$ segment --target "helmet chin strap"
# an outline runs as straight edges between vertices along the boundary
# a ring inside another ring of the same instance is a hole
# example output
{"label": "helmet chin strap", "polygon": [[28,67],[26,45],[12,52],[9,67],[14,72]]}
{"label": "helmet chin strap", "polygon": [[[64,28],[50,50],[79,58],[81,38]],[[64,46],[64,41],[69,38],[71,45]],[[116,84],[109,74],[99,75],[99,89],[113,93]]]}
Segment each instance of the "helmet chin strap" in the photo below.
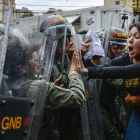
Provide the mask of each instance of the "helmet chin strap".
{"label": "helmet chin strap", "polygon": [[111,46],[109,44],[109,48],[108,48],[110,52],[111,56],[108,56],[112,59],[116,58],[115,57],[111,49]]}

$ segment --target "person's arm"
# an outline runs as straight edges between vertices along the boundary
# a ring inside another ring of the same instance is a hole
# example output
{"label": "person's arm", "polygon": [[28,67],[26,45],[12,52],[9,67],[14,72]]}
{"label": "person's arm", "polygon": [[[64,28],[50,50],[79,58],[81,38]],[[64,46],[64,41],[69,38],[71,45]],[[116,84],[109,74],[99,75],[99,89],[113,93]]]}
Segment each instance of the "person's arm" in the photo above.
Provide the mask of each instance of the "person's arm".
{"label": "person's arm", "polygon": [[[124,80],[122,79],[104,79],[104,82],[111,86],[115,87],[116,88],[121,89],[124,85]],[[106,57],[106,63],[109,62],[111,62],[111,58],[110,57]]]}
{"label": "person's arm", "polygon": [[107,67],[95,66],[95,65],[88,68],[87,72],[89,80],[90,79],[94,78],[109,79],[117,79],[121,78],[124,79],[128,78],[127,79],[140,77],[140,61],[139,63],[125,66],[113,66]]}
{"label": "person's arm", "polygon": [[72,62],[70,68],[68,77],[69,79],[69,87],[70,88],[66,89],[56,86],[55,87],[53,83],[52,82],[49,86],[49,90],[47,94],[47,96],[46,107],[49,108],[55,109],[61,107],[73,108],[82,106],[85,102],[85,91],[83,83],[81,77],[77,72],[78,72],[80,67],[79,66],[78,61],[79,63],[79,58],[76,54],[76,52],[75,51],[72,58]]}
{"label": "person's arm", "polygon": [[[123,54],[125,55],[121,55],[121,56],[114,59],[110,61],[105,63],[106,64],[97,65],[100,67],[107,67],[116,66],[120,66],[124,65],[125,60],[126,61],[128,61],[129,57],[128,54]],[[85,64],[83,65],[87,65],[84,67],[88,67],[92,66],[90,67],[95,66],[91,60],[89,59],[83,62]]]}
{"label": "person's arm", "polygon": [[52,83],[50,83],[49,88],[49,90],[47,94],[46,107],[47,108],[55,109],[58,108],[63,107],[70,108],[74,108],[82,106],[85,102],[86,100],[85,95],[85,91],[83,83],[81,77],[78,73],[71,73],[73,74],[69,74],[69,89],[67,89],[56,86]]}
{"label": "person's arm", "polygon": [[84,62],[84,66],[86,67],[83,67],[83,73],[86,74],[88,73],[88,69],[87,68],[91,67],[95,69],[96,68],[98,67],[100,70],[101,71],[102,71],[101,68],[109,67],[116,66],[120,66],[124,65],[124,63],[127,59],[128,61],[128,55],[123,55],[121,56],[116,58],[111,61],[104,64],[100,65],[97,66],[92,63],[90,59],[89,59],[85,61]]}
{"label": "person's arm", "polygon": [[[90,79],[94,78],[109,79],[118,79],[123,78],[121,79],[129,78],[127,79],[132,78],[136,78],[140,76],[140,62],[136,64],[127,65],[124,63],[129,60],[128,57],[128,55],[123,55],[119,57],[112,60],[112,61],[102,65],[97,65],[99,66],[90,63],[90,65],[87,70],[86,68],[84,71],[84,74],[88,74],[88,78]],[[123,66],[124,64],[127,66]]]}
{"label": "person's arm", "polygon": [[132,97],[129,93],[125,99],[125,103],[126,103],[132,106],[140,106],[140,95],[133,96]]}

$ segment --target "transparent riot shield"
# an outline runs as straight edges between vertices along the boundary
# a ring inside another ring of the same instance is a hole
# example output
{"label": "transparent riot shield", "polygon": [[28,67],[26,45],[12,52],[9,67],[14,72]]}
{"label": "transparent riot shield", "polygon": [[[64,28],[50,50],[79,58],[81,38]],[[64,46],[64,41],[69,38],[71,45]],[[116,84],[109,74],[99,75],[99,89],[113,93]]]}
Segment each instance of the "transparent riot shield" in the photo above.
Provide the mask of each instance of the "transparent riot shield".
{"label": "transparent riot shield", "polygon": [[[82,131],[83,135],[83,140],[90,140],[90,136],[89,123],[88,113],[89,113],[87,108],[87,104],[84,105],[80,108],[81,118]],[[81,52],[81,45],[83,38],[83,36],[78,34],[74,34],[76,35],[73,35],[73,41],[74,49],[77,53],[77,54],[79,57],[79,66],[81,67],[80,70],[81,75],[84,82],[85,89],[87,89],[87,84],[89,83],[85,83],[88,81],[85,82],[85,80],[86,76],[85,78],[82,71],[84,69],[82,68],[83,66]]]}
{"label": "transparent riot shield", "polygon": [[6,7],[5,11],[4,12],[1,8],[0,11],[1,12],[3,12],[5,16],[2,18],[3,23],[0,29],[1,29],[1,33],[0,44],[1,48],[0,46],[0,58],[1,56],[0,61],[0,86],[1,88],[1,83],[3,75],[2,72],[3,74],[3,69],[4,65],[6,52],[8,39],[9,34],[10,30],[11,15],[12,9],[10,7]]}
{"label": "transparent riot shield", "polygon": [[98,89],[99,87],[98,83],[99,84],[97,80],[96,79],[93,79],[89,80],[89,90],[88,88],[89,95],[87,100],[89,112],[91,113],[89,113],[90,123],[90,131],[92,131],[91,135],[91,139],[104,140],[105,138],[104,133],[102,120],[101,113],[100,105],[99,100],[99,93]]}
{"label": "transparent riot shield", "polygon": [[[110,27],[112,26],[113,18],[113,12],[109,12],[107,23],[105,29],[103,36],[102,43],[103,49],[104,47],[105,57],[104,56],[101,60],[101,64],[104,64],[106,61],[107,54],[109,41]],[[96,105],[97,106],[99,106],[99,99],[101,95],[101,88],[103,84],[103,79],[101,79],[98,81],[99,83],[99,87],[97,88],[97,80],[94,80],[94,90],[95,92],[94,97]],[[99,123],[97,123],[98,127],[97,125],[97,130],[100,130],[98,131],[99,133],[97,134],[103,134],[101,135],[96,136],[100,139],[104,139],[103,140],[105,139],[104,133],[102,120],[101,115],[101,111],[100,113],[98,109],[97,109],[98,107],[95,109],[97,113],[97,118],[100,120],[96,121]],[[96,94],[97,92],[98,94],[98,95]],[[101,136],[100,138],[98,137]]]}
{"label": "transparent riot shield", "polygon": [[73,38],[73,43],[74,49],[77,53],[78,57],[79,55],[79,60],[80,72],[82,75],[83,77],[83,65],[81,51],[81,46],[83,39],[83,35],[75,34],[74,34],[72,38]]}
{"label": "transparent riot shield", "polygon": [[[129,28],[132,23],[133,16],[128,16],[127,20],[126,21],[124,27],[124,31],[125,29],[127,36],[129,32]],[[126,45],[123,51],[123,53],[128,53],[128,46]]]}
{"label": "transparent riot shield", "polygon": [[[117,96],[120,92],[120,86],[119,88],[116,86],[118,81],[120,80],[116,79],[112,80],[109,84],[108,81],[110,79],[103,79],[105,80],[100,79],[99,90],[99,97],[101,104],[101,110],[103,115],[105,114],[105,110],[107,110],[107,112],[106,116],[110,116],[110,120],[112,120],[110,124],[112,123],[112,127],[111,128],[113,133],[110,132],[110,134],[106,131],[105,130],[106,134],[107,137],[107,132],[111,138],[113,136],[117,139],[121,138],[121,136],[120,136],[123,131],[123,126],[118,116],[119,112],[118,110],[118,113],[115,109],[119,110],[119,107],[113,106],[115,103]],[[126,39],[127,37],[125,31],[123,30],[120,28],[118,32],[116,32],[117,35],[118,33],[118,38],[115,43],[115,36],[112,41],[111,37],[112,35],[116,33],[111,29],[113,29],[115,28],[110,26],[112,26],[113,17],[113,13],[109,13],[109,18],[106,29],[105,39],[103,43],[104,48],[106,56],[101,60],[102,64],[106,63],[107,62],[112,60],[110,59],[107,60],[107,55],[108,47],[110,47],[109,50],[110,54],[111,52],[111,48],[112,44],[114,44],[125,45],[122,48],[126,46]],[[114,57],[112,52],[111,56],[114,58],[115,58],[115,55]],[[110,90],[113,94],[111,95],[109,91]],[[124,37],[120,37],[124,35],[126,37],[122,38]],[[112,83],[113,82],[116,84],[112,85]],[[109,103],[110,101],[111,99],[112,103]],[[107,106],[107,101],[109,104]],[[125,42],[125,43],[123,42],[124,40]],[[116,114],[116,115],[113,114],[117,113]],[[110,98],[113,97],[112,99]],[[120,31],[122,30],[122,32]],[[105,90],[106,88],[106,92]],[[107,94],[108,92],[108,96]],[[113,111],[114,109],[114,113]],[[126,28],[127,30],[127,27]],[[109,56],[108,57],[109,59]],[[119,106],[119,103],[118,104]],[[105,121],[105,118],[104,119]]]}
{"label": "transparent riot shield", "polygon": [[[3,22],[5,25],[5,29],[4,34],[1,38],[0,47],[1,45],[0,66],[0,91],[0,100],[1,104],[0,109],[0,120],[1,124],[0,131],[0,139],[3,140],[7,139],[16,140],[23,139],[28,137],[28,130],[30,130],[30,124],[32,116],[31,115],[34,109],[34,100],[16,97],[14,97],[15,91],[12,90],[10,84],[8,83],[10,78],[9,72],[8,69],[13,62],[9,61],[12,59],[9,59],[12,52],[17,50],[12,50],[12,45],[11,43],[13,42],[9,42],[10,37],[9,32],[10,34],[10,25],[11,21],[12,11],[9,7],[5,7],[5,11],[1,11],[4,13],[4,17],[2,18]],[[9,52],[10,50],[10,54]]]}
{"label": "transparent riot shield", "polygon": [[[57,42],[54,38],[50,49],[49,59],[46,59],[46,65],[44,65],[44,70],[41,74],[42,65],[43,65],[41,60],[40,67],[37,67],[37,59],[40,58],[43,60],[44,56],[44,52],[46,37],[42,34],[33,37],[35,41],[29,41],[27,35],[30,34],[28,30],[24,31],[22,27],[30,30],[29,24],[24,23],[21,18],[19,24],[23,23],[23,26],[20,24],[21,29],[20,29],[17,22],[15,21],[12,30],[20,32],[21,36],[17,35],[10,34],[6,51],[5,61],[2,75],[4,78],[2,84],[8,88],[8,92],[5,93],[10,95],[10,97],[2,96],[1,100],[2,104],[3,102],[2,117],[0,116],[1,121],[3,125],[2,128],[3,138],[2,140],[8,139],[13,140],[18,140],[22,139],[31,140],[36,140],[38,136],[41,125],[43,113],[45,105],[48,88],[48,83],[49,79],[55,52],[57,44]],[[40,79],[40,75],[43,75],[43,78]],[[51,34],[52,38],[55,37]],[[42,53],[36,53],[40,51]]]}
{"label": "transparent riot shield", "polygon": [[[51,76],[50,81],[53,82],[57,79],[58,79],[61,73],[63,76],[61,81],[59,83],[64,85],[64,88],[68,88],[68,76],[70,65],[71,63],[69,58],[67,54],[66,53],[66,48],[70,40],[70,38],[72,35],[74,31],[74,28],[63,18],[59,19],[58,17],[59,21],[62,19],[62,20],[60,24],[61,25],[57,24],[55,26],[55,22],[53,25],[49,25],[45,28],[44,33],[47,37],[46,43],[45,50],[44,52],[45,56],[49,56],[50,52],[48,50],[48,48],[52,46],[52,43],[54,39],[57,41],[55,57],[53,63],[52,71],[50,73]],[[58,131],[59,130],[59,126],[63,116],[66,116],[64,115],[61,117],[60,117],[63,111],[68,111],[68,109],[65,109],[61,108],[63,109],[58,109],[54,111],[55,113],[55,128],[52,128]],[[46,25],[47,25],[49,18],[44,20]],[[44,65],[45,59],[48,59],[44,57],[43,61],[43,65]],[[55,20],[57,20],[56,17]],[[43,26],[42,24],[41,28]],[[45,54],[47,54],[48,52],[48,55]],[[50,36],[51,35],[53,36]]]}
{"label": "transparent riot shield", "polygon": [[135,23],[138,23],[139,21],[139,15],[136,15],[135,18]]}
{"label": "transparent riot shield", "polygon": [[[52,33],[54,37],[55,35],[55,40],[57,40],[58,41],[56,49],[55,57],[54,59],[53,68],[52,68],[53,70],[51,74],[51,82],[54,82],[58,77],[59,79],[60,74],[64,75],[63,74],[65,73],[67,78],[67,74],[68,75],[65,68],[69,68],[69,66],[64,66],[66,65],[70,65],[65,62],[70,61],[66,54],[66,49],[68,44],[70,40],[70,38],[75,32],[74,27],[69,23],[64,19],[66,18],[62,19],[64,20],[63,23],[58,24],[54,25],[49,25],[45,28],[44,33],[47,37],[46,46],[50,46],[50,45],[52,42],[52,40],[50,36],[48,36],[48,34]],[[46,23],[48,22],[46,18]],[[47,52],[46,50],[45,53]],[[45,61],[44,59],[43,62]],[[62,80],[63,82],[63,79]]]}
{"label": "transparent riot shield", "polygon": [[[101,59],[101,64],[104,64],[106,61],[107,53],[108,49],[109,39],[110,27],[112,26],[113,18],[113,12],[109,12],[107,23],[105,29],[105,33],[103,34],[102,45],[104,47],[105,55],[106,56]],[[99,98],[100,96],[101,88],[103,83],[103,79],[100,79],[100,83],[99,86],[100,84],[99,89]]]}
{"label": "transparent riot shield", "polygon": [[[86,139],[92,139],[103,140],[104,138],[103,127],[101,115],[99,101],[98,97],[98,93],[97,89],[98,89],[97,85],[96,80],[88,80],[86,76],[82,75],[83,80],[85,88],[87,100],[85,105],[82,107],[81,108],[81,114],[83,133],[83,138]],[[74,38],[74,42],[75,50],[81,50],[77,49],[81,47],[81,43],[83,39],[83,35],[81,36],[76,35],[72,38]],[[82,66],[82,59],[80,62],[80,66]],[[81,56],[80,54],[79,52],[79,56]],[[87,36],[86,37],[87,39]]]}
{"label": "transparent riot shield", "polygon": [[19,31],[23,34],[26,39],[27,42],[31,43],[35,43],[36,42],[37,34],[37,26],[38,26],[36,22],[36,25],[32,25],[26,22],[26,20],[22,21],[24,20],[18,19],[14,22],[13,23],[13,28],[17,30],[15,31],[13,31],[13,35],[17,36],[15,35],[17,35]]}
{"label": "transparent riot shield", "polygon": [[112,27],[113,17],[114,12],[113,14],[113,12],[109,12],[109,15],[105,29],[105,33],[107,33],[103,35],[102,46],[104,46],[105,55],[106,56],[102,58],[102,62],[100,63],[104,64],[106,60],[108,48],[109,40],[110,27]]}
{"label": "transparent riot shield", "polygon": [[61,71],[61,75],[63,73],[64,65],[64,61],[66,49],[66,40],[67,28],[67,24],[68,24],[66,20],[65,23],[64,36],[63,46],[62,53],[62,60],[61,64],[62,62]]}
{"label": "transparent riot shield", "polygon": [[[41,70],[39,75],[37,74],[38,79],[40,79],[40,81],[44,80],[49,83],[51,74],[53,62],[54,60],[55,52],[57,45],[57,40],[53,39],[53,41],[50,46],[47,46],[47,49],[44,49],[43,53],[44,53],[43,57],[41,56],[38,58],[42,58],[44,60],[44,56],[46,61],[45,63],[44,61],[41,63],[41,67],[40,71]],[[48,83],[46,86],[42,87],[42,95],[36,99],[40,101],[37,101],[37,109],[35,109],[35,114],[37,114],[35,117],[34,115],[32,127],[30,134],[30,139],[32,140],[37,139],[37,137],[39,138],[38,134],[40,127],[41,129],[41,124],[44,111],[44,109],[46,102],[45,103],[46,99],[47,98],[45,98],[47,94],[47,92],[43,92],[48,90]],[[44,46],[43,48],[46,48],[46,42],[47,38],[46,38],[44,43],[43,41]],[[48,51],[46,54],[45,51]],[[32,92],[35,92],[36,88],[35,90]],[[39,51],[42,52],[42,50]]]}

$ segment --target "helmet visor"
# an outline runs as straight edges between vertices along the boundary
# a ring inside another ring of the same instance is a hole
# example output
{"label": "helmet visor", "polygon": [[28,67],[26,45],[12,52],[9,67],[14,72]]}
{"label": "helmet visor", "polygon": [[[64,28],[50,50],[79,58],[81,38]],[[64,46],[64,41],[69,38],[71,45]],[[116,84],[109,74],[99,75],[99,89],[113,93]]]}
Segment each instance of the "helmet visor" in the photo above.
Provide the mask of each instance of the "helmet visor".
{"label": "helmet visor", "polygon": [[124,39],[120,38],[122,39],[118,38],[111,38],[110,43],[111,47],[113,45],[111,44],[116,44],[125,45],[126,47],[127,43],[127,39]]}
{"label": "helmet visor", "polygon": [[119,44],[115,44],[115,43],[111,45],[111,48],[115,50],[121,49],[119,50],[124,50],[124,49],[126,45]]}

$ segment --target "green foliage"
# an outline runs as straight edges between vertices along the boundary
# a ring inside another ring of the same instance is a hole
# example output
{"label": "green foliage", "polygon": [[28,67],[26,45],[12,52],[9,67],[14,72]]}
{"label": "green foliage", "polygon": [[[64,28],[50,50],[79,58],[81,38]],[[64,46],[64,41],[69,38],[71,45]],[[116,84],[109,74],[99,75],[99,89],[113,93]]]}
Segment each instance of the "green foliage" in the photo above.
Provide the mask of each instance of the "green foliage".
{"label": "green foliage", "polygon": [[31,17],[35,15],[32,13],[26,13],[22,15],[22,18],[29,17]]}

